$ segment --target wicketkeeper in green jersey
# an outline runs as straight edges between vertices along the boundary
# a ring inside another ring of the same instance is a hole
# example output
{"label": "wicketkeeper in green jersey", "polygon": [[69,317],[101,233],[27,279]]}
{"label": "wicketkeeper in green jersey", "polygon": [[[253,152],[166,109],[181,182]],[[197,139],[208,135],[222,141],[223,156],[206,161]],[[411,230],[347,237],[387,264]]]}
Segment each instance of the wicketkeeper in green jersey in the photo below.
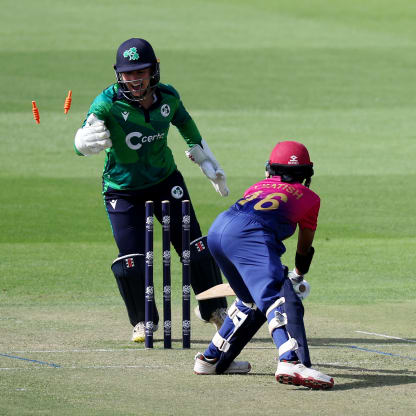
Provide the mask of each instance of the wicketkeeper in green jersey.
{"label": "wicketkeeper in green jersey", "polygon": [[[181,254],[181,201],[190,198],[183,177],[178,170],[167,142],[168,131],[171,123],[177,128],[190,148],[185,154],[198,165],[223,197],[229,193],[224,172],[205,141],[201,136],[195,123],[185,108],[177,92],[172,86],[160,83],[160,65],[151,45],[145,39],[133,38],[122,43],[117,52],[115,70],[117,82],[111,85],[95,98],[88,112],[86,120],[75,136],[75,149],[77,154],[86,156],[96,154],[105,149],[106,154],[103,175],[103,192],[105,204],[119,253],[112,267],[121,295],[125,303],[130,321],[133,327],[132,341],[143,342],[145,337],[144,324],[144,263],[145,201],[153,199],[156,218],[161,222],[161,201],[169,200],[171,204],[171,241],[177,253]],[[191,282],[195,295],[222,282],[218,267],[209,252],[191,203]],[[200,301],[196,312],[201,319],[220,327],[226,315],[227,304],[225,298]],[[156,306],[154,316],[155,330],[159,320]]]}

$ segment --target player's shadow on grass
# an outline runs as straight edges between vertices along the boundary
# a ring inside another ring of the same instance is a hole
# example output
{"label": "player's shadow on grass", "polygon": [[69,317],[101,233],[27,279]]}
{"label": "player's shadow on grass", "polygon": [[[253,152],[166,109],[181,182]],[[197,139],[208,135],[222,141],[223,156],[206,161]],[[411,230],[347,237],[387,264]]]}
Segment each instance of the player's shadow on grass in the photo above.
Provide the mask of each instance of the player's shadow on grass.
{"label": "player's shadow on grass", "polygon": [[[335,381],[335,390],[349,390],[361,388],[404,385],[407,384],[416,384],[416,371],[401,368],[400,370],[380,369],[368,369],[361,367],[356,367],[345,365],[316,363],[317,368],[331,375]],[[407,367],[405,363],[416,362],[416,357],[404,355],[399,350],[393,353],[391,348],[385,348],[389,351],[384,351],[383,346],[388,347],[403,345],[412,346],[414,339],[401,340],[395,339],[344,338],[309,338],[309,344],[310,348],[319,347],[327,348],[354,349],[359,353],[374,354],[387,360],[394,360],[398,361]],[[255,338],[252,342],[261,344],[270,343],[270,338]],[[333,369],[345,370],[337,374],[332,372]],[[351,379],[356,381],[348,382],[342,382],[346,379]],[[262,374],[251,373],[254,375],[260,375]],[[379,345],[375,348],[371,345]]]}
{"label": "player's shadow on grass", "polygon": [[[416,384],[416,371],[408,370],[368,369],[361,367],[357,367],[329,364],[324,364],[316,363],[313,367],[324,372],[334,378],[335,383],[334,388],[326,391],[344,391],[358,389],[380,387],[389,387],[410,384]],[[262,373],[253,371],[248,375],[252,377],[259,376],[267,376],[271,374],[267,373]],[[293,386],[294,389],[309,390],[308,388],[297,386]],[[343,370],[338,374],[333,370]],[[349,381],[344,381],[346,378]]]}
{"label": "player's shadow on grass", "polygon": [[[416,371],[407,370],[369,369],[361,367],[357,367],[328,364],[318,364],[317,367],[333,377],[335,381],[335,387],[337,391],[367,388],[394,386],[410,384],[416,384]],[[344,370],[343,372],[338,374],[333,372],[334,369]],[[343,379],[351,379],[356,380],[351,382],[342,382]]]}
{"label": "player's shadow on grass", "polygon": [[[335,382],[334,390],[336,391],[389,386],[394,386],[410,384],[416,384],[416,371],[410,370],[370,369],[345,365],[316,363],[316,368],[329,374],[334,378]],[[309,344],[311,348],[315,347],[351,349],[360,346],[364,347],[373,344],[389,346],[401,345],[405,344],[410,346],[413,339],[404,340],[390,339],[345,338],[309,338]],[[268,346],[273,350],[274,346],[271,338],[261,338],[259,337],[252,340],[247,346],[261,344],[261,348]],[[407,357],[399,353],[393,356],[386,352],[384,356],[387,360],[393,359],[398,360],[402,363],[416,361],[416,357]],[[364,349],[363,353],[374,354],[381,354],[380,347],[376,350],[368,349]],[[192,344],[202,344],[207,345],[207,340],[192,340]],[[252,371],[249,376],[264,376],[270,374],[260,373]],[[292,387],[296,389],[310,390],[303,387]],[[332,371],[337,369],[343,371],[337,374]],[[357,352],[361,351],[358,347]],[[352,381],[343,381],[347,379]]]}
{"label": "player's shadow on grass", "polygon": [[[404,375],[402,370],[386,370],[380,369],[374,370],[366,369],[361,367],[357,368],[348,366],[335,365],[317,364],[315,368],[325,372],[334,378],[335,384],[333,390],[330,389],[326,391],[343,391],[367,388],[382,387],[390,386],[389,387],[416,383],[416,371],[408,371],[409,375]],[[267,376],[272,374],[270,373],[262,373],[253,371],[248,375],[252,377],[259,376]],[[293,386],[294,389],[307,390],[311,389],[299,386]],[[336,369],[343,370],[343,372],[337,374],[332,371]],[[355,381],[342,381],[346,379],[352,379]]]}

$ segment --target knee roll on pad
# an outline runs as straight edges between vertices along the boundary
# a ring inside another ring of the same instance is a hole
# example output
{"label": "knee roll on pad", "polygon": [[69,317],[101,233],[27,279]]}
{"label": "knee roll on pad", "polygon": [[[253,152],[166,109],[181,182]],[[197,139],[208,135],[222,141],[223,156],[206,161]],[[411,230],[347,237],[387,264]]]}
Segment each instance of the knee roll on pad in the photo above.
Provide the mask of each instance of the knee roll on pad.
{"label": "knee roll on pad", "polygon": [[[191,278],[191,284],[195,293],[198,294],[212,287],[222,283],[222,278],[220,270],[209,250],[207,240],[207,236],[203,236],[193,240],[190,244]],[[225,297],[217,298],[199,301],[199,308],[202,319],[209,321],[213,312],[220,308],[227,308],[227,302]]]}
{"label": "knee roll on pad", "polygon": [[[124,301],[129,317],[130,323],[134,326],[139,322],[145,320],[144,313],[144,299],[145,293],[144,270],[144,254],[135,253],[119,257],[115,259],[111,266],[114,275],[121,295]],[[154,313],[154,321],[157,325],[159,319],[157,310],[155,304]]]}
{"label": "knee roll on pad", "polygon": [[245,303],[237,299],[229,309],[228,315],[222,327],[215,335],[212,341],[221,352],[219,359],[216,366],[216,373],[221,374],[227,369],[233,360],[237,357],[248,342],[249,342],[266,320],[266,316],[257,309],[256,305]]}

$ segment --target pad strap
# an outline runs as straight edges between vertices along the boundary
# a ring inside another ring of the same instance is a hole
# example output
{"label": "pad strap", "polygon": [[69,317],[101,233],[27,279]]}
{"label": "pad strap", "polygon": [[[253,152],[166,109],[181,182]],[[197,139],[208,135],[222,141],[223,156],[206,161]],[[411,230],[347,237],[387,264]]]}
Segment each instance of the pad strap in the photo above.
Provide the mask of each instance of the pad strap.
{"label": "pad strap", "polygon": [[[228,351],[230,347],[230,343],[225,339],[224,339],[217,331],[212,340],[212,342],[219,350],[223,352],[227,352]],[[233,335],[232,333],[231,337]]]}
{"label": "pad strap", "polygon": [[274,309],[280,306],[284,303],[285,303],[285,299],[284,297],[280,297],[267,309],[266,314],[266,318],[270,312]]}
{"label": "pad strap", "polygon": [[270,335],[272,335],[273,331],[277,328],[284,326],[286,326],[288,322],[286,313],[282,313],[277,310],[275,312],[275,317],[271,319],[268,323],[268,327]]}
{"label": "pad strap", "polygon": [[247,318],[248,314],[247,314],[242,311],[236,306],[237,300],[233,302],[233,303],[230,307],[227,313],[229,317],[232,321],[234,325],[234,329],[232,333],[228,338],[228,341],[236,331],[243,323]]}
{"label": "pad strap", "polygon": [[285,298],[284,297],[280,297],[267,309],[266,313],[266,317],[268,317],[268,315],[274,311],[274,316],[268,323],[268,327],[270,335],[272,335],[272,334],[275,329],[286,325],[288,321],[286,312],[285,314],[281,307],[285,302]]}
{"label": "pad strap", "polygon": [[296,350],[299,348],[296,339],[292,338],[288,338],[290,339],[284,343],[280,346],[278,351],[279,355],[279,357],[283,355],[283,354],[287,352]]}
{"label": "pad strap", "polygon": [[253,310],[257,310],[257,305],[255,303],[251,303],[243,302],[242,300],[243,305]]}

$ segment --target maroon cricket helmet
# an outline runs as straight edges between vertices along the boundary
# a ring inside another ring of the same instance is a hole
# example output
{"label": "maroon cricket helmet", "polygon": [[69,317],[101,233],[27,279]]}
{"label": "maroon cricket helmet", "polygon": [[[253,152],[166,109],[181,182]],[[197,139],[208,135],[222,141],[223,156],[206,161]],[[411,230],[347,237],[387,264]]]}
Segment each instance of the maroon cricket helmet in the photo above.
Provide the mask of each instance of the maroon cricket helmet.
{"label": "maroon cricket helmet", "polygon": [[313,164],[310,159],[309,153],[307,149],[302,143],[295,141],[283,141],[277,143],[273,149],[266,165],[266,169],[270,176],[281,176],[282,181],[292,183],[297,182],[302,183],[305,179],[305,186],[309,186],[311,179],[311,177],[314,173],[313,168]]}

